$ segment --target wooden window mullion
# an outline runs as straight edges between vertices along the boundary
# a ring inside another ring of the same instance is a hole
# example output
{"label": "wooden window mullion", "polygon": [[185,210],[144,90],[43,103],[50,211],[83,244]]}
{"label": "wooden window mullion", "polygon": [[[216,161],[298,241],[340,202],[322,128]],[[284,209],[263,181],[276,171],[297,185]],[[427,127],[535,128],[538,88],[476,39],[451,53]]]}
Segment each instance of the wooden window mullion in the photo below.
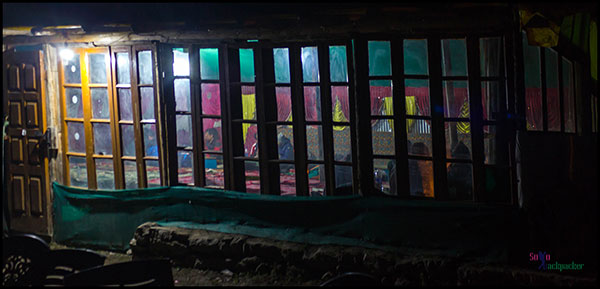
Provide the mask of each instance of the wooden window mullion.
{"label": "wooden window mullion", "polygon": [[304,99],[302,77],[303,77],[302,70],[301,53],[300,46],[296,44],[289,46],[290,68],[290,75],[292,84],[291,95],[292,109],[293,127],[295,148],[294,152],[296,176],[296,194],[299,196],[308,196],[307,152],[306,135],[306,126],[304,106]]}
{"label": "wooden window mullion", "polygon": [[359,191],[359,184],[357,180],[359,175],[358,159],[358,146],[357,141],[358,137],[357,132],[357,114],[355,103],[356,103],[355,82],[354,49],[352,45],[352,41],[349,41],[344,44],[346,47],[346,57],[348,73],[349,116],[350,128],[352,164],[352,173],[353,179],[352,184],[353,190],[353,194],[357,195]]}
{"label": "wooden window mullion", "polygon": [[333,135],[333,130],[332,123],[333,119],[331,95],[329,55],[329,47],[325,44],[319,44],[317,47],[318,53],[318,63],[320,74],[321,115],[322,119],[323,154],[323,159],[325,163],[325,169],[326,187],[325,189],[326,195],[333,195],[335,188],[334,154]]}
{"label": "wooden window mullion", "polygon": [[139,99],[138,72],[137,74],[138,69],[137,52],[133,47],[130,54],[130,76],[133,120],[134,124],[134,130],[136,153],[136,161],[138,181],[138,187],[143,188],[148,188],[147,184],[146,169],[143,157],[145,156],[141,123],[140,121],[141,117],[141,108]]}
{"label": "wooden window mullion", "polygon": [[484,147],[483,122],[483,111],[481,91],[480,70],[480,61],[479,38],[467,36],[467,54],[468,84],[469,96],[471,137],[472,145],[471,144],[472,153],[473,201],[480,202],[486,198],[485,189]]}
{"label": "wooden window mullion", "polygon": [[269,171],[269,165],[268,161],[271,147],[271,143],[268,143],[269,139],[268,137],[266,124],[265,105],[266,105],[265,101],[263,67],[261,48],[253,47],[255,78],[254,82],[255,90],[255,106],[258,135],[258,153],[260,177],[260,188],[261,194],[271,194],[271,187],[269,179],[270,176]]}
{"label": "wooden window mullion", "polygon": [[442,86],[442,69],[441,39],[438,37],[432,37],[428,39],[428,51],[430,82],[430,108],[432,120],[431,130],[432,140],[433,162],[434,186],[434,194],[436,200],[448,200],[447,176],[445,159],[446,157],[445,129],[444,118]]}
{"label": "wooden window mullion", "polygon": [[[107,79],[107,85],[110,114],[110,128],[112,135],[112,154],[114,177],[115,189],[124,189],[125,187],[123,175],[123,170],[121,158],[121,147],[120,145],[121,141],[119,125],[118,104],[118,94],[116,86],[117,79],[116,76],[116,61],[115,50],[109,48],[108,47],[109,60],[106,66],[108,76]],[[124,51],[122,50],[116,50],[117,51]]]}
{"label": "wooden window mullion", "polygon": [[233,165],[233,152],[231,148],[231,140],[232,136],[231,129],[231,117],[228,109],[230,100],[228,96],[228,86],[226,82],[228,69],[227,70],[228,65],[227,48],[225,45],[217,45],[218,53],[219,77],[219,82],[221,110],[222,147],[223,157],[224,181],[224,190],[231,190],[233,186],[233,178],[231,178]]}
{"label": "wooden window mullion", "polygon": [[167,185],[174,185],[178,183],[178,165],[177,152],[176,133],[175,100],[174,91],[173,60],[173,46],[169,45],[161,45],[158,50],[161,61],[161,69],[164,76],[162,79],[162,86],[163,90],[164,104],[160,104],[164,107],[165,114],[161,118],[165,125],[163,126],[166,128],[164,133],[166,144],[163,148],[166,148],[165,159],[168,169]]}
{"label": "wooden window mullion", "polygon": [[[227,76],[226,81],[228,104],[228,114],[231,119],[242,119],[242,105],[240,80],[241,76],[239,54],[239,50],[234,47],[227,47],[226,52],[226,62],[229,64],[224,67],[224,72]],[[245,172],[244,161],[235,159],[235,157],[240,157],[244,156],[244,143],[242,131],[242,121],[230,121],[230,138],[228,144],[233,149],[231,153],[233,157],[231,161],[232,168],[231,173],[231,181],[232,185],[231,189],[237,191],[245,191]]]}
{"label": "wooden window mullion", "polygon": [[541,73],[540,78],[540,85],[542,101],[542,120],[543,122],[542,131],[547,132],[548,130],[548,114],[547,97],[547,93],[546,89],[547,85],[546,80],[546,65],[545,61],[546,55],[546,49],[542,49],[542,47],[537,47],[540,53],[540,69]]}
{"label": "wooden window mullion", "polygon": [[200,81],[199,48],[195,46],[187,46],[188,50],[189,67],[190,87],[191,108],[192,120],[193,148],[195,166],[193,167],[198,169],[194,171],[194,185],[202,187],[206,186],[205,173],[205,167],[203,149],[204,151],[202,106],[201,99],[202,95]]}
{"label": "wooden window mullion", "polygon": [[97,189],[97,185],[95,165],[93,157],[94,148],[92,127],[91,120],[91,102],[88,81],[89,83],[88,70],[88,57],[89,51],[85,50],[81,50],[80,57],[81,82],[82,88],[83,113],[84,119],[84,129],[86,153],[86,161],[88,180],[88,189]]}
{"label": "wooden window mullion", "polygon": [[404,61],[403,38],[396,38],[391,41],[392,67],[392,84],[394,119],[395,141],[395,147],[396,163],[395,167],[396,177],[396,194],[400,196],[410,196],[408,161],[408,152],[406,122],[406,105],[405,88],[404,65]]}
{"label": "wooden window mullion", "polygon": [[261,47],[258,54],[262,56],[260,65],[261,70],[261,80],[260,84],[262,87],[262,97],[257,98],[257,103],[263,107],[263,113],[266,131],[267,153],[268,157],[264,162],[267,168],[267,172],[269,187],[267,194],[280,195],[280,171],[278,162],[271,162],[279,159],[278,146],[278,140],[277,125],[272,123],[277,121],[277,108],[276,89],[274,85],[264,85],[267,83],[275,83],[275,75],[273,53],[272,47]]}

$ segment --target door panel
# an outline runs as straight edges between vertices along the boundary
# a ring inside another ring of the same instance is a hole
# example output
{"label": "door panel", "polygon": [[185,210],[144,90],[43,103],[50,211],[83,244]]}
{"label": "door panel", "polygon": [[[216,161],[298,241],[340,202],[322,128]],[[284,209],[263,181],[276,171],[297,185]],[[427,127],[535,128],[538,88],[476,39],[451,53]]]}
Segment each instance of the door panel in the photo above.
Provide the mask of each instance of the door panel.
{"label": "door panel", "polygon": [[8,182],[7,197],[10,221],[10,229],[15,231],[48,235],[48,222],[49,217],[48,206],[49,194],[47,153],[44,149],[43,136],[46,129],[42,76],[43,66],[41,61],[42,57],[42,51],[24,51],[20,52],[8,51],[3,54],[4,97],[3,101],[6,108],[3,114],[7,114],[10,123],[7,128],[8,142],[6,148],[11,161],[5,163]]}

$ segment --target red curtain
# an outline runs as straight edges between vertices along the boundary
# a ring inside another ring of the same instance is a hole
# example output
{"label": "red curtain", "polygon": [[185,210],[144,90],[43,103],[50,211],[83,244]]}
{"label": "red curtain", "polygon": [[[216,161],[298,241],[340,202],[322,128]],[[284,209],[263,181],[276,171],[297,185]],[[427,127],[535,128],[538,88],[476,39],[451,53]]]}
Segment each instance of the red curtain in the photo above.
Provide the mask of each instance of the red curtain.
{"label": "red curtain", "polygon": [[537,130],[543,130],[542,117],[542,93],[540,88],[526,88],[526,110],[527,108],[526,116],[527,122],[529,126],[534,126],[529,129]]}

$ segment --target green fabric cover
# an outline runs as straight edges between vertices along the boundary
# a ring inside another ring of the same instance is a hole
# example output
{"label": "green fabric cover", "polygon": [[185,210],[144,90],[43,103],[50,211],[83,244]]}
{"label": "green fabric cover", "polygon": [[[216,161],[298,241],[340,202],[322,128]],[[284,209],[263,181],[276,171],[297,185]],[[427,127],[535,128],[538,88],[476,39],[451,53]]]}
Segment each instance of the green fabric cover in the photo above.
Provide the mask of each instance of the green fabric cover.
{"label": "green fabric cover", "polygon": [[473,253],[494,258],[504,255],[515,213],[511,207],[477,205],[470,203],[442,202],[430,200],[403,200],[382,196],[365,197],[359,196],[303,197],[260,195],[191,187],[168,187],[128,190],[99,191],[71,188],[53,182],[54,202],[54,238],[56,242],[126,251],[136,228],[145,222],[154,221],[161,225],[194,228],[313,244],[333,244],[402,250],[406,253],[409,249],[431,249],[443,251],[452,255]]}

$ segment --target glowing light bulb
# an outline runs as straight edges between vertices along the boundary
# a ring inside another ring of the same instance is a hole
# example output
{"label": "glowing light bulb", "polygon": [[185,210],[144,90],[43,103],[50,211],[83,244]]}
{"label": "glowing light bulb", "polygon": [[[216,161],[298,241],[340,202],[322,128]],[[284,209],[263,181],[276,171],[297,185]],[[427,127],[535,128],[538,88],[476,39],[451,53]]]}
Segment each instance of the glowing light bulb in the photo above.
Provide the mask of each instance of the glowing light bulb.
{"label": "glowing light bulb", "polygon": [[65,61],[67,61],[71,60],[74,56],[74,52],[72,50],[68,49],[62,49],[59,53],[61,58]]}

